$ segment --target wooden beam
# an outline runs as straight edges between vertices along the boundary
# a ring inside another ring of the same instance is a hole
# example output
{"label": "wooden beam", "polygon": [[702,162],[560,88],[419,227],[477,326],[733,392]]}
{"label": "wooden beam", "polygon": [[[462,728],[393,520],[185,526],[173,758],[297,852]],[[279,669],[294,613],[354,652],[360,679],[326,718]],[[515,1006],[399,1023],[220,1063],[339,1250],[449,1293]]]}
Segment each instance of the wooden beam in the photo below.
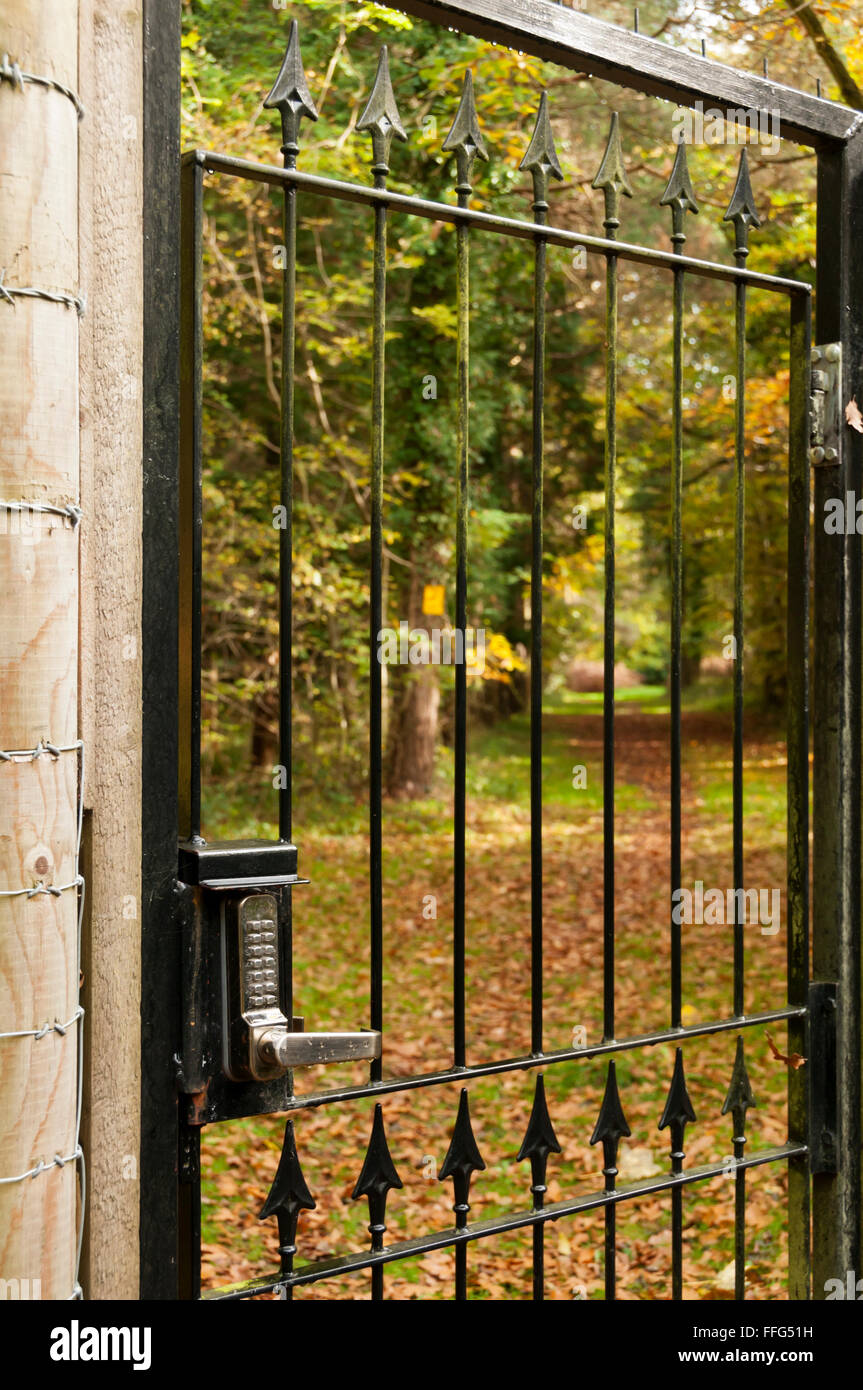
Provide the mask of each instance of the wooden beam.
{"label": "wooden beam", "polygon": [[550,62],[690,107],[699,100],[726,113],[739,108],[778,113],[780,136],[814,147],[844,142],[863,125],[863,115],[848,108],[738,70],[544,0],[393,0],[393,7],[413,17],[449,26],[493,43],[518,49]]}
{"label": "wooden beam", "polygon": [[85,847],[89,854],[82,996],[87,1015],[82,1143],[87,1157],[89,1195],[81,1281],[89,1300],[138,1298],[139,1168],[140,1116],[134,1098],[140,1085],[140,864],[141,662],[140,658],[142,378],[142,33],[141,0],[79,0],[79,82],[87,119],[81,125],[79,220],[81,283],[87,287],[89,311],[81,323],[81,499],[88,525],[82,531],[81,729],[87,751]]}

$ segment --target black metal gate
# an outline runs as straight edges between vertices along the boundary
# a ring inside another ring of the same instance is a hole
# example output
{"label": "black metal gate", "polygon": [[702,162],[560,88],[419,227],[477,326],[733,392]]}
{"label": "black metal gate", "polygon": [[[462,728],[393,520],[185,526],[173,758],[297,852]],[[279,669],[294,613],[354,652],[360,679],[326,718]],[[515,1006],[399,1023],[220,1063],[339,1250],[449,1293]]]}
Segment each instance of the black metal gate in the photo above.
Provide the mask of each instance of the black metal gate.
{"label": "black metal gate", "polygon": [[[687,215],[699,211],[680,142],[662,201],[670,209],[671,250],[631,244],[620,238],[620,201],[630,191],[615,117],[595,187],[605,198],[604,238],[558,229],[547,220],[549,179],[561,176],[545,96],[522,165],[534,178],[533,221],[486,214],[470,208],[473,161],[486,157],[469,75],[444,148],[456,154],[456,204],[422,200],[387,190],[392,137],[403,136],[384,51],[360,130],[372,139],[373,186],[355,185],[313,176],[300,169],[303,119],[316,119],[301,63],[296,23],[281,70],[265,104],[280,111],[284,168],[193,150],[182,161],[182,221],[178,230],[164,204],[150,216],[167,218],[180,244],[179,687],[165,669],[163,587],[171,537],[158,517],[159,490],[170,477],[171,421],[150,415],[151,453],[163,461],[149,493],[147,735],[153,751],[145,792],[145,1091],[142,1153],[143,1294],[156,1297],[198,1297],[200,1264],[200,1134],[204,1124],[362,1098],[378,1098],[369,1149],[353,1195],[368,1199],[371,1245],[297,1267],[298,1219],[314,1202],[303,1177],[291,1120],[263,1216],[278,1218],[278,1267],[268,1276],[205,1298],[246,1298],[368,1268],[373,1298],[384,1298],[384,1265],[450,1247],[455,1253],[455,1298],[467,1297],[468,1246],[498,1234],[531,1228],[533,1238],[533,1297],[542,1298],[545,1223],[601,1208],[605,1220],[605,1298],[615,1298],[616,1214],[619,1203],[669,1193],[672,1226],[672,1298],[682,1298],[684,1192],[728,1171],[725,1163],[685,1167],[684,1130],[694,1119],[679,1046],[664,1112],[658,1119],[671,1138],[668,1173],[645,1181],[618,1185],[619,1141],[627,1135],[626,1096],[618,1093],[614,1057],[658,1044],[726,1032],[736,1043],[724,1108],[734,1127],[735,1297],[743,1298],[747,1172],[751,1167],[788,1165],[789,1297],[822,1297],[825,1281],[859,1268],[859,539],[826,535],[819,518],[832,495],[860,494],[860,448],[840,406],[859,390],[862,353],[860,117],[538,0],[402,3],[402,9],[649,92],[730,110],[779,110],[784,132],[819,149],[817,349],[811,347],[809,285],[748,269],[749,232],[758,223],[744,153],[725,217],[735,227],[735,265],[695,261],[685,253]],[[539,671],[542,655],[545,286],[547,247],[581,248],[606,269],[603,1041],[594,1045],[543,1051],[542,762],[541,682],[531,692],[531,1050],[526,1054],[472,1065],[465,1039],[466,664],[456,665],[451,1068],[421,1075],[385,1076],[386,1003],[383,990],[381,673],[387,217],[399,212],[456,226],[458,413],[455,633],[464,635],[468,619],[470,240],[477,235],[520,239],[533,249],[534,294],[531,667]],[[298,877],[298,855],[291,838],[291,539],[290,525],[280,531],[280,762],[289,770],[280,794],[278,842],[207,843],[201,839],[202,214],[208,176],[267,182],[283,191],[285,263],[283,272],[281,502],[289,519],[293,479],[296,232],[304,193],[367,206],[374,220],[370,603],[370,984],[369,1028],[343,1033],[305,1033],[291,1010],[291,896]],[[734,638],[743,653],[746,295],[751,286],[787,300],[789,358],[787,987],[769,1010],[744,1013],[743,661],[733,679],[733,999],[727,1016],[684,1025],[680,902],[683,793],[681,760],[683,430],[685,287],[700,276],[722,280],[734,289],[736,394]],[[619,1040],[615,1035],[614,666],[618,266],[641,263],[669,278],[674,332],[671,389],[671,796],[668,932],[671,948],[668,1027]],[[481,1077],[609,1058],[605,1095],[591,1142],[602,1145],[602,1183],[588,1196],[546,1201],[547,1162],[559,1150],[540,1074],[518,1160],[530,1160],[530,1196],[520,1211],[469,1222],[469,1191],[484,1164],[469,1121],[469,1084]],[[403,1242],[385,1242],[388,1194],[402,1185],[385,1142],[385,1098],[398,1091],[465,1082],[440,1175],[454,1190],[455,1225]],[[745,1122],[752,1101],[745,1038],[753,1027],[788,1022],[789,1049],[809,1060],[789,1073],[787,1139],[783,1145],[747,1152]],[[814,466],[814,913],[809,908],[809,705],[810,468]],[[369,1081],[312,1095],[295,1094],[292,1071],[303,1064],[367,1058]],[[174,349],[163,327],[177,287],[167,284],[151,310],[150,339],[160,344],[162,384]],[[171,840],[174,738],[165,735],[165,709],[179,709],[179,872]],[[810,1253],[810,1190],[814,1199],[814,1255]]]}

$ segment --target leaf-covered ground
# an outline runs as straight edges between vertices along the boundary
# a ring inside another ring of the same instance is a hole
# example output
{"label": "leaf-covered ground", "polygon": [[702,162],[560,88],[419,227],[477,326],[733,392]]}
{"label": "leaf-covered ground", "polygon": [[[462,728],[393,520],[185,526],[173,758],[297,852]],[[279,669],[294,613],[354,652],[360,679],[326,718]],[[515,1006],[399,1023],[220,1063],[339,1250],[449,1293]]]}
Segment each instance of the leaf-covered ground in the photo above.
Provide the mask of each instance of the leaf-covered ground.
{"label": "leaf-covered ground", "polygon": [[[529,1052],[529,882],[528,724],[519,718],[472,739],[468,823],[468,1058],[473,1064]],[[579,697],[545,716],[544,802],[545,1047],[568,1047],[577,1026],[594,1042],[602,1035],[602,910],[601,697]],[[451,1064],[452,839],[448,768],[443,767],[438,797],[385,808],[385,1075],[401,1075]],[[617,719],[617,1037],[666,1027],[669,1009],[668,872],[668,716],[660,696],[626,691]],[[312,802],[295,808],[302,870],[313,882],[295,896],[295,1007],[315,1030],[363,1025],[368,1011],[367,845],[361,803],[326,815]],[[257,1220],[281,1151],[284,1116],[214,1126],[204,1132],[204,1281],[211,1288],[276,1269],[276,1223]],[[371,1128],[372,1099],[302,1110],[295,1115],[298,1152],[318,1208],[300,1217],[298,1264],[365,1247],[367,1202],[350,1200]],[[752,726],[746,730],[746,879],[748,886],[781,889],[781,928],[773,935],[746,926],[746,1012],[785,1004],[785,748],[777,732]],[[382,1104],[390,1148],[405,1187],[388,1200],[388,1241],[451,1226],[452,1184],[436,1181],[456,1114],[459,1084],[448,1084],[386,1096]],[[693,711],[684,717],[685,770],[684,885],[731,887],[731,733],[727,715]],[[469,1086],[473,1127],[487,1167],[472,1183],[473,1219],[529,1207],[529,1164],[514,1161],[531,1110],[534,1071],[479,1078]],[[563,1153],[549,1164],[549,1201],[602,1189],[602,1154],[588,1145],[602,1097],[607,1062],[598,1057],[545,1068],[549,1107]],[[621,1184],[669,1169],[669,1136],[657,1128],[672,1072],[674,1048],[664,1044],[618,1055],[619,1090],[632,1133],[620,1152]],[[726,1176],[685,1190],[684,1298],[729,1298],[733,1247],[734,1183]],[[732,1117],[720,1117],[734,1058],[734,1032],[688,1040],[683,1053],[697,1122],[686,1129],[687,1164],[714,1162],[731,1154]],[[670,1290],[670,1200],[664,1195],[624,1203],[617,1211],[619,1298],[666,1299]],[[786,1298],[787,1247],[786,1173],[770,1164],[747,1174],[747,1298]],[[546,1293],[550,1300],[603,1297],[603,1214],[591,1212],[546,1226]],[[726,927],[684,927],[685,1024],[732,1014],[731,930]],[[471,1244],[468,1257],[470,1297],[523,1300],[531,1294],[530,1231]],[[773,1056],[763,1027],[746,1031],[746,1059],[758,1106],[748,1116],[749,1152],[785,1141],[786,1067]],[[446,1251],[387,1267],[386,1296],[407,1299],[452,1298],[453,1254]],[[362,1273],[300,1289],[297,1298],[365,1299],[370,1277]],[[298,1089],[309,1092],[364,1079],[364,1070],[340,1066],[297,1075]],[[573,767],[587,767],[587,787],[573,789]],[[786,1051],[784,1027],[770,1029],[780,1051]]]}

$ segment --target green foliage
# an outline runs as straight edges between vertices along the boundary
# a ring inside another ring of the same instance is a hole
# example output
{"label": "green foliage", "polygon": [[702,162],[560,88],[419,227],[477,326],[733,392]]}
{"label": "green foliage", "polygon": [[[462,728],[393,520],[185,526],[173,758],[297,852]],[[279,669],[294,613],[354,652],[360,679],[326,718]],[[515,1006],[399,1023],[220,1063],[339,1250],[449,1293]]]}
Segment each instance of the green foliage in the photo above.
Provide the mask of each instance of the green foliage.
{"label": "green foliage", "polygon": [[[393,81],[409,143],[393,147],[390,187],[435,200],[453,200],[454,159],[441,151],[467,67],[474,69],[478,110],[492,162],[476,166],[474,205],[512,216],[530,216],[531,179],[518,171],[542,88],[548,86],[565,183],[553,189],[552,221],[601,233],[602,197],[588,188],[602,155],[610,100],[620,112],[624,151],[635,197],[623,201],[621,237],[668,245],[669,211],[657,206],[671,162],[673,110],[560,72],[534,59],[419,23],[380,5],[311,0],[298,8],[304,61],[320,120],[302,124],[300,168],[346,181],[370,182],[371,142],[353,130],[371,87],[381,41],[390,44]],[[294,534],[294,680],[298,791],[310,792],[331,763],[345,786],[362,784],[367,724],[372,221],[366,208],[303,194],[298,242]],[[281,193],[270,187],[212,175],[207,180],[205,240],[205,420],[206,708],[213,773],[247,762],[250,746],[265,782],[276,756],[278,413],[281,342]],[[444,584],[449,617],[454,604],[455,406],[455,229],[392,212],[389,219],[385,575],[386,623],[406,618],[416,584]],[[515,651],[529,646],[533,259],[527,242],[476,234],[471,246],[471,543],[468,622],[501,635]],[[604,275],[601,257],[581,267],[561,248],[549,251],[545,490],[545,679],[554,685],[573,658],[597,658],[602,652],[603,528]],[[667,672],[671,319],[667,276],[622,261],[617,542],[618,659],[654,681]],[[687,286],[685,439],[685,653],[690,667],[718,654],[731,625],[733,557],[733,405],[726,391],[733,364],[733,309],[727,285],[694,279]],[[772,704],[782,697],[784,677],[785,302],[752,293],[748,315],[747,458],[747,687],[750,698]],[[278,121],[260,105],[279,66],[291,12],[236,0],[186,0],[184,7],[184,142],[278,163]],[[812,265],[812,165],[784,147],[779,158],[752,150],[753,186],[764,226],[753,235],[752,266],[785,275],[808,276]],[[738,149],[700,145],[689,161],[702,215],[689,218],[687,252],[730,262],[734,231],[720,220],[733,184]],[[741,38],[729,17],[728,37],[716,32],[710,45],[738,60]],[[663,7],[666,23],[685,37],[684,11]],[[587,505],[586,530],[572,527],[575,505]]]}

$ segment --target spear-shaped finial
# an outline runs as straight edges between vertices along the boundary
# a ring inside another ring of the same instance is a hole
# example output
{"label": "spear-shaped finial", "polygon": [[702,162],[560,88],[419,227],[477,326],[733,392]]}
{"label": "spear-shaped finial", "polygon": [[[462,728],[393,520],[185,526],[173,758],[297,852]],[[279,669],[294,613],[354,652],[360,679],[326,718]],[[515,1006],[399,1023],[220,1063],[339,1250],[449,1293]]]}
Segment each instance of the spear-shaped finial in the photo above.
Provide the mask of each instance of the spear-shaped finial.
{"label": "spear-shaped finial", "polygon": [[453,125],[442,147],[445,152],[456,152],[458,181],[456,188],[460,206],[466,206],[472,189],[470,180],[473,163],[477,157],[487,162],[488,155],[480,129],[475,105],[472,74],[469,68],[465,73],[462,95]]}
{"label": "spear-shaped finial", "polygon": [[670,205],[672,209],[672,233],[671,240],[675,251],[679,253],[686,239],[684,231],[685,214],[688,210],[696,214],[699,210],[689,174],[685,141],[681,138],[678,142],[674,163],[666,189],[660,201],[660,205]]}
{"label": "spear-shaped finial", "polygon": [[383,187],[389,170],[389,159],[392,140],[394,136],[401,141],[407,141],[407,136],[400,119],[390,77],[387,46],[383,46],[380,52],[376,78],[365,110],[355,128],[359,131],[371,131],[373,148],[373,170],[376,186]]}
{"label": "spear-shaped finial", "polygon": [[386,1227],[385,1220],[387,1198],[390,1190],[403,1188],[403,1184],[392,1161],[386,1138],[381,1103],[375,1105],[372,1131],[361,1173],[352,1194],[354,1201],[366,1195],[368,1200],[370,1221],[369,1230],[372,1237],[372,1249],[381,1250]]}
{"label": "spear-shaped finial", "polygon": [[544,222],[548,207],[549,181],[551,177],[562,180],[564,176],[556,151],[553,133],[549,116],[547,92],[542,92],[533,134],[527,151],[520,165],[520,170],[532,172],[534,191],[534,210],[537,222]]}
{"label": "spear-shaped finial", "polygon": [[606,1190],[614,1191],[617,1174],[617,1157],[620,1138],[631,1136],[631,1131],[622,1109],[616,1078],[615,1062],[610,1060],[605,1091],[600,1112],[590,1143],[594,1145],[601,1141],[603,1145],[604,1175],[606,1179]]}
{"label": "spear-shaped finial", "polygon": [[[751,1107],[757,1107],[757,1103],[753,1094],[744,1057],[743,1038],[738,1036],[735,1059],[728,1092],[721,1111],[723,1116],[731,1112],[735,1132],[734,1136],[735,1156],[740,1157],[746,1141],[745,1136],[746,1110]],[[738,1144],[741,1150],[738,1154]]]}
{"label": "spear-shaped finial", "polygon": [[457,1118],[448,1150],[438,1176],[441,1181],[452,1177],[454,1188],[456,1225],[459,1230],[466,1228],[469,1208],[469,1195],[472,1172],[484,1170],[486,1166],[478,1149],[471,1124],[467,1089],[462,1089],[460,1097]]}
{"label": "spear-shaped finial", "polygon": [[605,214],[604,225],[608,238],[614,239],[619,225],[620,195],[632,197],[632,190],[627,178],[623,159],[618,112],[613,112],[611,118],[610,128],[606,147],[602,161],[592,186],[603,190],[605,199]]}
{"label": "spear-shaped finial", "polygon": [[724,215],[723,221],[734,222],[736,236],[735,259],[739,265],[743,266],[749,253],[748,241],[750,228],[762,226],[756,210],[751,184],[746,149],[741,151],[736,182],[728,208]]}
{"label": "spear-shaped finial", "polygon": [[299,150],[298,139],[300,123],[304,115],[315,122],[319,118],[307,85],[300,50],[297,20],[292,20],[288,44],[278,77],[264,102],[264,108],[274,108],[280,110],[282,125],[282,151],[286,168],[295,168]]}
{"label": "spear-shaped finial", "polygon": [[671,1156],[674,1172],[680,1171],[684,1155],[682,1151],[686,1124],[697,1119],[687,1090],[684,1067],[682,1048],[677,1048],[672,1080],[662,1117],[657,1128],[661,1130],[670,1126],[672,1150]]}
{"label": "spear-shaped finial", "polygon": [[293,1121],[287,1121],[281,1156],[275,1177],[268,1196],[261,1210],[259,1219],[264,1220],[276,1214],[278,1220],[279,1244],[283,1270],[289,1272],[296,1252],[296,1234],[299,1214],[302,1209],[315,1210],[316,1204],[307,1186],[300,1165],[296,1147]]}
{"label": "spear-shaped finial", "polygon": [[517,1162],[530,1158],[534,1206],[538,1209],[542,1207],[546,1188],[546,1177],[548,1157],[552,1153],[561,1153],[561,1147],[556,1137],[547,1107],[543,1074],[538,1074],[536,1083],[533,1107],[525,1136],[517,1155]]}

